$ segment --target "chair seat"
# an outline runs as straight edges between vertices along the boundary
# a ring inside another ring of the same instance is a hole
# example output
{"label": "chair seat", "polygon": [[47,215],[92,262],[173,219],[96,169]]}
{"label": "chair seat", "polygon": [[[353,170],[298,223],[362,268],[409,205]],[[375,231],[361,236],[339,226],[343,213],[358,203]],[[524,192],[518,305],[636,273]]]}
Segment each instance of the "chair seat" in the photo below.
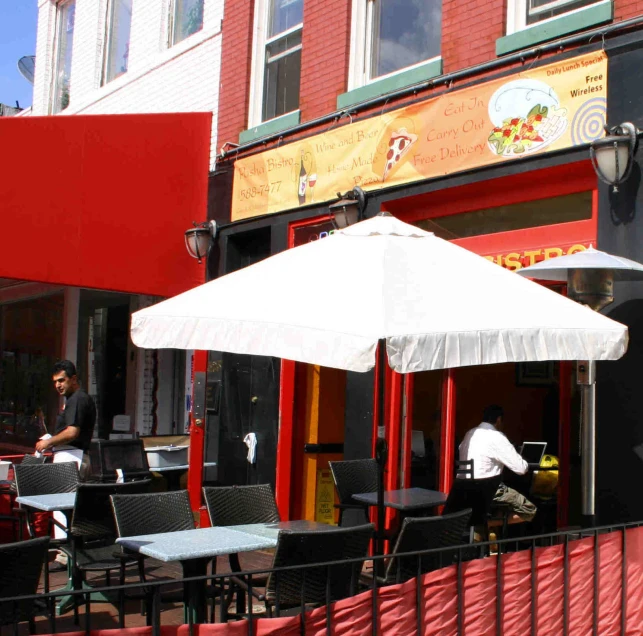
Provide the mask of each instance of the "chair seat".
{"label": "chair seat", "polygon": [[[102,571],[119,569],[123,560],[125,561],[125,566],[128,567],[138,564],[138,557],[123,554],[119,547],[111,545],[89,548],[79,548],[76,552],[76,566],[82,571]],[[65,552],[71,557],[71,550],[66,548]]]}

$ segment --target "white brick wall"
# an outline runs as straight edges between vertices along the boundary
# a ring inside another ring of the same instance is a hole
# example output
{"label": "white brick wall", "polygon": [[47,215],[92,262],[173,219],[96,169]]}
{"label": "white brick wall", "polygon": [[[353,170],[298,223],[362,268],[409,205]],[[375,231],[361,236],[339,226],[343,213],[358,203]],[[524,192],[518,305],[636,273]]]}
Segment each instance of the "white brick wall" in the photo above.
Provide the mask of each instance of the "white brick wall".
{"label": "white brick wall", "polygon": [[[76,0],[76,11],[71,73],[70,104],[62,115],[179,112],[213,112],[211,140],[211,169],[213,169],[216,149],[217,112],[221,48],[221,26],[223,14],[223,0],[205,0],[203,29],[170,48],[167,43],[169,4],[170,0],[133,0],[133,7],[128,68],[126,73],[101,87],[108,0]],[[49,115],[52,96],[53,70],[55,65],[56,5],[55,0],[39,0],[39,13],[36,52],[37,63],[34,86],[33,115]]]}

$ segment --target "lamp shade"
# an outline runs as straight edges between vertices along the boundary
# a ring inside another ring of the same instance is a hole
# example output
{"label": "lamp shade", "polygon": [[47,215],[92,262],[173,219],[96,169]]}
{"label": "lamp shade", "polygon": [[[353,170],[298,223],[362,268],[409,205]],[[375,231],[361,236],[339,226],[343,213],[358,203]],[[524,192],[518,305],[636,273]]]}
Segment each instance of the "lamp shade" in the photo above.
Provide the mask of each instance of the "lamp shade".
{"label": "lamp shade", "polygon": [[334,222],[338,229],[343,229],[356,223],[359,219],[358,201],[351,199],[343,199],[330,206],[330,211],[333,216]]}
{"label": "lamp shade", "polygon": [[626,174],[630,158],[630,143],[627,137],[610,136],[603,139],[596,141],[593,146],[596,166],[600,177],[606,182],[613,185],[622,182]]}
{"label": "lamp shade", "polygon": [[211,237],[211,233],[208,227],[198,226],[185,231],[185,239],[186,247],[190,256],[199,260],[199,263],[207,254]]}

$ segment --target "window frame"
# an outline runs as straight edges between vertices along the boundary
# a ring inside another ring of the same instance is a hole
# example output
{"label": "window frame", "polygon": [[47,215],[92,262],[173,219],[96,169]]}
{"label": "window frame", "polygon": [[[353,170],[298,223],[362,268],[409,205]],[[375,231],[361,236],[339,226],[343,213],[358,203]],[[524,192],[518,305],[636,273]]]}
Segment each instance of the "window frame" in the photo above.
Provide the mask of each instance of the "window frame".
{"label": "window frame", "polygon": [[168,0],[168,12],[167,16],[168,22],[167,43],[167,47],[171,48],[177,45],[191,37],[203,31],[205,24],[205,0],[199,0],[202,4],[202,10],[203,14],[201,28],[186,36],[179,40],[175,40],[176,31],[175,27],[176,23],[176,14],[178,7],[178,0]]}
{"label": "window frame", "polygon": [[[531,24],[527,24],[527,8],[529,0],[508,0],[507,5],[507,11],[506,34],[508,35],[538,26],[546,24],[551,21],[573,15],[601,2],[601,0],[588,0],[587,4],[551,17],[542,19]],[[551,0],[553,5],[557,0]],[[566,0],[573,3],[576,0]],[[561,3],[565,5],[565,0]]]}
{"label": "window frame", "polygon": [[[65,0],[56,6],[52,74],[50,109],[50,113],[54,115],[62,112],[68,108],[71,102],[71,67],[73,63],[73,48],[75,25],[76,0]],[[62,107],[62,102],[63,94],[60,95],[60,107],[58,104],[58,92],[60,85],[60,78],[61,60],[64,65],[63,57],[61,55],[61,47],[63,23],[63,16],[66,10],[70,5],[74,5],[74,27],[72,33],[69,76],[68,97],[68,102],[66,106]]]}
{"label": "window frame", "polygon": [[[105,18],[105,31],[103,51],[103,64],[101,78],[101,86],[105,86],[128,72],[129,68],[129,57],[128,60],[128,66],[126,70],[110,78],[108,76],[108,71],[111,60],[110,49],[111,51],[111,40],[113,28],[113,21],[115,5],[120,0],[107,0]],[[132,4],[130,20],[130,35],[128,45],[131,45],[131,23],[133,16],[134,0],[132,0]]]}
{"label": "window frame", "polygon": [[[303,37],[303,21],[287,29],[272,37],[268,37],[270,4],[272,0],[258,0],[255,4],[252,50],[251,75],[249,94],[248,128],[252,128],[298,111],[299,109],[292,110],[270,119],[263,119],[266,60],[266,52],[267,46],[294,33],[301,32]],[[303,42],[288,51],[288,55],[297,50],[303,50]]]}
{"label": "window frame", "polygon": [[352,0],[351,36],[350,41],[348,78],[347,83],[347,91],[351,91],[376,82],[400,75],[434,62],[441,60],[441,47],[438,55],[422,60],[416,63],[377,77],[371,77],[373,39],[374,35],[374,5],[376,0]]}

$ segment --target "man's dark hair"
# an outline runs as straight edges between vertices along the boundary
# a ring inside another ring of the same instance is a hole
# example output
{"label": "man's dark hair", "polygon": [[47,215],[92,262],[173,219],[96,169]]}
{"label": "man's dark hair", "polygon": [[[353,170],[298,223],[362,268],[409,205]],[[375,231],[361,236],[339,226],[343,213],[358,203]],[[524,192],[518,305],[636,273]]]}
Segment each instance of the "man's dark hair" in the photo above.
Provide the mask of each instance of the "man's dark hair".
{"label": "man's dark hair", "polygon": [[78,374],[75,365],[69,360],[60,360],[54,364],[53,369],[52,375],[56,375],[61,372],[64,371],[69,378],[70,378]]}
{"label": "man's dark hair", "polygon": [[483,421],[488,423],[495,424],[498,418],[504,416],[504,411],[502,407],[494,404],[486,407],[483,412]]}

